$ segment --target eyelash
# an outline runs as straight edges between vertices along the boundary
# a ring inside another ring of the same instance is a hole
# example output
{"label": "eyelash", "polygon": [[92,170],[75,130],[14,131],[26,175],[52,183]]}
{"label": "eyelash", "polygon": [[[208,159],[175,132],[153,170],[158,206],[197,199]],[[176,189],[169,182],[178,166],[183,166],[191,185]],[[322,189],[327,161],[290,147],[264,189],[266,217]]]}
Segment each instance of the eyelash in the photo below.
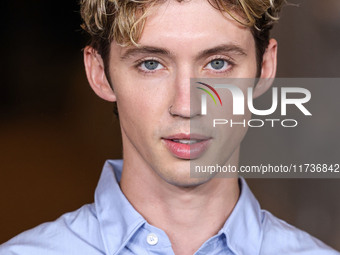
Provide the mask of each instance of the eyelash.
{"label": "eyelash", "polygon": [[135,65],[135,67],[138,71],[139,72],[144,73],[142,74],[147,74],[154,73],[160,70],[150,70],[146,71],[141,69],[141,64],[142,64],[147,61],[155,61],[159,63],[160,65],[164,66],[161,62],[161,61],[156,58],[143,58],[145,59],[138,60]]}
{"label": "eyelash", "polygon": [[208,70],[214,73],[220,73],[218,74],[225,73],[229,73],[231,70],[235,65],[234,61],[231,59],[224,56],[217,56],[213,57],[214,58],[208,60],[208,63],[204,66],[204,70],[205,69],[207,65],[208,65],[215,60],[221,60],[225,61],[228,66],[226,70],[221,71],[215,70],[216,71]]}
{"label": "eyelash", "polygon": [[[226,62],[226,64],[230,66],[230,67],[225,70],[221,71],[215,70],[217,71],[210,71],[214,73],[219,73],[219,74],[223,73],[227,73],[231,71],[231,70],[235,65],[234,61],[231,60],[231,59],[224,56],[215,56],[215,57],[209,60],[207,64],[205,64],[204,68],[213,61],[216,60],[222,60]],[[150,70],[146,71],[141,69],[141,64],[147,61],[155,61],[159,63],[160,65],[165,66],[156,58],[145,58],[136,62],[135,67],[138,71],[144,74],[150,74],[160,70]]]}

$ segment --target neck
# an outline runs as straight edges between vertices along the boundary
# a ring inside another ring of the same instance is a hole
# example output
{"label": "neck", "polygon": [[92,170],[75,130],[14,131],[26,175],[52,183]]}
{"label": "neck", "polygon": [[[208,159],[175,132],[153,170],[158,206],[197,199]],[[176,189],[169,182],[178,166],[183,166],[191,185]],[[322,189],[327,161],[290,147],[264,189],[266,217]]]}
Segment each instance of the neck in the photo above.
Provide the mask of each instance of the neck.
{"label": "neck", "polygon": [[[125,153],[122,178],[120,183],[122,191],[133,206],[147,221],[150,224],[165,231],[169,238],[175,254],[192,254],[199,249],[202,244],[211,237],[215,235],[223,226],[237,202],[239,195],[239,188],[237,178],[214,178],[200,185],[192,187],[179,187],[168,183],[156,174],[153,170],[146,166],[135,157],[130,158]],[[238,157],[238,149],[227,164],[232,164],[237,165]]]}

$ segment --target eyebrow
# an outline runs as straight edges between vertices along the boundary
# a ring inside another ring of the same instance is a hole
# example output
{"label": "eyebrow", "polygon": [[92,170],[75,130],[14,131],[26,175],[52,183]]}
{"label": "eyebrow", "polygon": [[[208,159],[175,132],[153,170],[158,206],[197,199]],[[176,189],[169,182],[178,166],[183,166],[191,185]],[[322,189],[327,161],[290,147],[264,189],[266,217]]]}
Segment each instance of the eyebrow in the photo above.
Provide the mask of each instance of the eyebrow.
{"label": "eyebrow", "polygon": [[233,53],[237,55],[241,55],[245,56],[247,55],[245,50],[241,47],[236,44],[231,43],[229,44],[225,44],[219,45],[215,47],[201,51],[197,56],[195,60],[207,57],[211,55],[214,55],[224,53]]}
{"label": "eyebrow", "polygon": [[[208,49],[202,51],[197,55],[196,60],[199,59],[212,55],[216,54],[227,53],[234,53],[238,55],[242,55],[246,56],[247,55],[245,50],[241,47],[235,44],[231,43],[232,44],[224,44]],[[172,54],[169,50],[162,48],[150,46],[139,46],[141,47],[137,47],[131,48],[126,50],[120,58],[122,60],[124,60],[139,54],[154,54],[168,56],[172,56],[175,54]]]}
{"label": "eyebrow", "polygon": [[123,60],[127,59],[136,55],[143,54],[148,54],[167,55],[167,56],[174,55],[169,52],[169,51],[163,48],[154,47],[150,46],[140,46],[142,47],[137,47],[131,48],[126,50],[120,58],[122,60]]}

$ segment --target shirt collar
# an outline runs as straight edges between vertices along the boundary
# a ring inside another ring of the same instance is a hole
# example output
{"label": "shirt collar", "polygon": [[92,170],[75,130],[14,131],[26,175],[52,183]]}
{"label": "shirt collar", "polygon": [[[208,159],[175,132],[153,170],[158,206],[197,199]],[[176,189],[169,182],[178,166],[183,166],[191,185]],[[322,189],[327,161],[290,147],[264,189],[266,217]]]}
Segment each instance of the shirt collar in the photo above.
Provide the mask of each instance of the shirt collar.
{"label": "shirt collar", "polygon": [[[119,186],[119,182],[121,178],[123,160],[109,160],[105,163],[95,194],[95,206],[103,240],[107,254],[118,254],[125,246],[131,238],[146,221],[132,206],[122,192]],[[262,215],[260,205],[254,196],[243,178],[239,178],[240,190],[241,190],[239,199],[231,214],[218,234],[225,234],[228,247],[236,254],[247,254],[251,250],[253,254],[259,254],[263,232],[262,229]]]}
{"label": "shirt collar", "polygon": [[252,254],[259,254],[261,246],[261,242],[263,234],[262,225],[263,217],[261,211],[260,205],[255,197],[252,193],[246,182],[243,178],[239,178],[240,191],[241,190],[239,199],[231,214],[224,225],[220,232],[224,233],[226,236],[226,240],[229,248],[236,254],[248,254],[250,250]]}
{"label": "shirt collar", "polygon": [[107,254],[113,255],[119,253],[138,229],[147,221],[134,209],[122,192],[119,186],[119,182],[121,177],[123,160],[108,160],[105,164],[97,187],[95,193],[95,206],[101,233]]}

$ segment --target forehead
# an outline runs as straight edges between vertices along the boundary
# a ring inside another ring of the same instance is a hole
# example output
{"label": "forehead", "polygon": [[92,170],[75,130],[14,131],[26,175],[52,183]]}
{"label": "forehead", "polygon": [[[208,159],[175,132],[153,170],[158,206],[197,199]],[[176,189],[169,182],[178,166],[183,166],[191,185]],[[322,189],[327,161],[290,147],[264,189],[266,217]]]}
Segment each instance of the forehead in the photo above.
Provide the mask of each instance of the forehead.
{"label": "forehead", "polygon": [[250,29],[240,24],[226,13],[222,13],[209,4],[208,0],[195,0],[179,2],[174,0],[169,0],[162,4],[157,5],[151,8],[145,24],[143,32],[138,43],[142,45],[155,46],[161,46],[165,48],[176,50],[186,49],[187,52],[188,46],[192,52],[199,51],[205,48],[210,48],[216,45],[227,44],[231,44],[238,45],[246,51],[250,49],[254,48],[254,41]]}

